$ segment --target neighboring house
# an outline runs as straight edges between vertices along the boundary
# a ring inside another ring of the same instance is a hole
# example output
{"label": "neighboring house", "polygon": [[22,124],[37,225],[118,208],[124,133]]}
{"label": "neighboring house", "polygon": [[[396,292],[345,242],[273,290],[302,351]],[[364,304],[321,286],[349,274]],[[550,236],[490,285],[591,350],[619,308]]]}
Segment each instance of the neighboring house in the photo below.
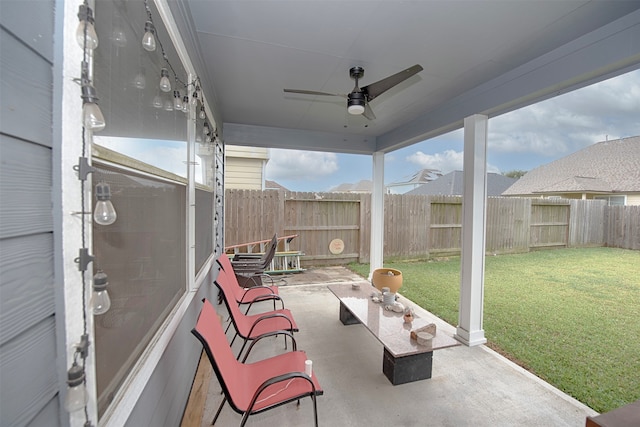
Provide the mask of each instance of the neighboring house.
{"label": "neighboring house", "polygon": [[427,183],[435,180],[442,176],[442,174],[439,170],[429,169],[422,169],[414,174],[401,180],[386,185],[386,190],[387,194],[403,194],[418,188]]}
{"label": "neighboring house", "polygon": [[354,184],[347,183],[340,184],[340,185],[331,189],[330,192],[356,193],[371,193],[372,191],[373,184],[371,180],[362,180]]}
{"label": "neighboring house", "polygon": [[242,189],[261,190],[265,189],[265,168],[269,158],[269,153],[267,148],[246,147],[240,146],[226,145],[225,152],[225,189]]}
{"label": "neighboring house", "polygon": [[290,190],[275,181],[269,180],[265,180],[265,189],[267,190],[271,190],[275,189],[276,190],[281,190],[288,191]]}
{"label": "neighboring house", "polygon": [[605,199],[609,205],[640,205],[640,135],[621,139],[599,142],[570,155],[534,169],[527,173],[504,192],[504,196],[583,199]]}
{"label": "neighboring house", "polygon": [[[435,180],[428,182],[413,190],[405,193],[409,195],[463,195],[463,171],[454,171],[439,177]],[[487,196],[499,196],[517,180],[495,173],[487,173]]]}

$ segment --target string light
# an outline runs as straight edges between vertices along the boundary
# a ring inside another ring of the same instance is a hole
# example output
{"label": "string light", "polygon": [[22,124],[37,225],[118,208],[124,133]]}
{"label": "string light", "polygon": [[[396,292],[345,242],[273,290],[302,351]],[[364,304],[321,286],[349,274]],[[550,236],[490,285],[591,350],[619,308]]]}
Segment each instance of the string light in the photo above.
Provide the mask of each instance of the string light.
{"label": "string light", "polygon": [[204,120],[206,118],[206,114],[204,106],[201,106],[199,114],[199,118]]}
{"label": "string light", "polygon": [[183,105],[182,110],[184,113],[188,113],[189,109],[189,99],[187,95],[186,94],[183,98]]}
{"label": "string light", "polygon": [[80,22],[79,23],[76,32],[76,39],[80,47],[84,49],[86,44],[86,48],[92,50],[97,48],[99,41],[94,26],[93,10],[87,4],[81,4],[79,7],[78,17]]}
{"label": "string light", "polygon": [[87,402],[87,397],[85,383],[85,376],[84,369],[74,361],[67,374],[67,383],[68,387],[65,402],[65,409],[69,412],[74,412],[84,408]]}
{"label": "string light", "polygon": [[109,309],[111,305],[111,301],[107,289],[109,283],[108,280],[108,276],[101,270],[98,271],[93,278],[93,293],[91,303],[94,315],[101,315],[106,313]]}
{"label": "string light", "polygon": [[161,109],[163,108],[163,104],[162,99],[159,94],[156,94],[153,99],[152,102],[153,107],[157,109]]}
{"label": "string light", "polygon": [[83,68],[81,82],[81,90],[83,102],[83,123],[86,128],[91,130],[94,132],[98,132],[104,129],[106,125],[104,117],[97,103],[98,100],[95,89],[90,83],[88,76],[88,64],[84,61],[82,67]]}
{"label": "string light", "polygon": [[97,201],[93,216],[95,222],[101,225],[111,225],[117,220],[117,214],[111,200],[110,185],[104,182],[102,182],[96,185],[95,189]]}
{"label": "string light", "polygon": [[178,91],[174,91],[174,108],[175,110],[179,110],[181,111],[183,107],[182,100],[182,99],[180,96],[180,92]]}
{"label": "string light", "polygon": [[159,85],[160,89],[164,92],[170,92],[171,90],[171,83],[168,77],[169,77],[169,73],[167,69],[162,67],[161,72],[161,77]]}
{"label": "string light", "polygon": [[151,52],[155,51],[156,49],[155,29],[154,24],[150,21],[145,22],[145,32],[142,39],[142,45],[145,50]]}
{"label": "string light", "polygon": [[133,83],[135,88],[142,90],[146,87],[146,84],[145,69],[143,68],[142,67],[138,74],[137,73],[135,77]]}

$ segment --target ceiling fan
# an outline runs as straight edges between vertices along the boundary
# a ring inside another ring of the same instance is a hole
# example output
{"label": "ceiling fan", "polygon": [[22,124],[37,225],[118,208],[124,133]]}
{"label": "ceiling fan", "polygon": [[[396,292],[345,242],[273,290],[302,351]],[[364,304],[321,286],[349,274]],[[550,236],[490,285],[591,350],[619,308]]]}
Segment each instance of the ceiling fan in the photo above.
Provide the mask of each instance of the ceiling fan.
{"label": "ceiling fan", "polygon": [[350,114],[357,115],[362,115],[371,121],[376,118],[368,103],[381,94],[423,70],[422,66],[417,64],[381,80],[363,87],[359,87],[359,79],[363,77],[364,73],[364,68],[358,66],[352,67],[349,71],[350,77],[355,80],[355,88],[348,94],[338,94],[308,90],[283,89],[287,93],[293,93],[326,96],[339,96],[347,99],[347,110]]}

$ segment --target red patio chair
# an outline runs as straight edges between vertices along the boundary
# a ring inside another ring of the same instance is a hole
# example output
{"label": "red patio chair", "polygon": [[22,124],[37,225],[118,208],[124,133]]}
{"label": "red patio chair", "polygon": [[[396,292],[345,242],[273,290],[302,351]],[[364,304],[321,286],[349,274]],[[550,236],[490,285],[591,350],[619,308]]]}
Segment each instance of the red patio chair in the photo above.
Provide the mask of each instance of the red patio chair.
{"label": "red patio chair", "polygon": [[[228,401],[233,410],[243,415],[240,426],[244,426],[250,415],[257,414],[282,405],[308,396],[312,398],[315,426],[318,427],[316,396],[322,395],[323,391],[314,373],[309,377],[304,371],[306,355],[303,351],[292,351],[252,363],[242,363],[235,358],[228,343],[221,324],[213,306],[205,299],[196,326],[192,331],[202,344],[224,393],[224,397],[212,421],[212,426],[216,422],[224,405]],[[248,350],[247,355],[249,354],[254,341]]]}
{"label": "red patio chair", "polygon": [[[233,298],[239,306],[246,305],[248,306],[244,313],[247,315],[253,304],[265,301],[273,301],[273,310],[276,310],[276,301],[280,301],[282,310],[284,308],[284,302],[280,296],[270,292],[270,289],[261,287],[244,288],[240,287],[234,275],[229,273],[228,275],[226,271],[222,276],[219,272],[217,279],[220,285],[228,287],[229,295],[233,296]],[[256,292],[250,292],[251,289],[256,289]]]}
{"label": "red patio chair", "polygon": [[[238,304],[245,304],[253,302],[256,298],[266,296],[278,296],[279,292],[277,286],[272,286],[260,285],[249,287],[242,287],[237,279],[237,275],[231,262],[227,255],[223,253],[217,260],[218,263],[222,270],[227,271],[229,280],[239,289],[233,291]],[[275,297],[274,299],[274,311],[275,309]]]}
{"label": "red patio chair", "polygon": [[[245,340],[238,354],[239,359],[248,341],[256,339],[260,335],[271,332],[280,330],[284,331],[295,332],[299,330],[290,310],[286,309],[280,309],[252,315],[242,313],[239,307],[229,289],[228,273],[224,270],[220,270],[218,278],[213,282],[218,288],[228,309],[232,324],[234,325],[236,332],[230,344],[231,346],[238,336]],[[286,347],[286,335],[285,337],[285,349]]]}

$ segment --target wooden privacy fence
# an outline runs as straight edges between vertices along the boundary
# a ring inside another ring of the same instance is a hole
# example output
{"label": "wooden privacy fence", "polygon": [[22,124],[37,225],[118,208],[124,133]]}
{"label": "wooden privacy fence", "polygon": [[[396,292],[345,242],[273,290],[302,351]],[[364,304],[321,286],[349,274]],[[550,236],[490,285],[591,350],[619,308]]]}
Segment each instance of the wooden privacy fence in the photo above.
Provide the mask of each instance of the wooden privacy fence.
{"label": "wooden privacy fence", "polygon": [[[298,234],[290,244],[291,250],[304,252],[303,265],[337,264],[369,261],[371,202],[370,194],[288,192],[280,190],[226,190],[225,201],[225,246],[233,245],[271,237],[275,231],[279,235]],[[486,252],[490,254],[518,253],[541,249],[566,247],[613,246],[640,250],[640,207],[607,207],[604,201],[586,200],[515,198],[492,197],[487,202]],[[385,195],[384,259],[407,259],[460,254],[462,227],[462,196],[431,196]]]}

